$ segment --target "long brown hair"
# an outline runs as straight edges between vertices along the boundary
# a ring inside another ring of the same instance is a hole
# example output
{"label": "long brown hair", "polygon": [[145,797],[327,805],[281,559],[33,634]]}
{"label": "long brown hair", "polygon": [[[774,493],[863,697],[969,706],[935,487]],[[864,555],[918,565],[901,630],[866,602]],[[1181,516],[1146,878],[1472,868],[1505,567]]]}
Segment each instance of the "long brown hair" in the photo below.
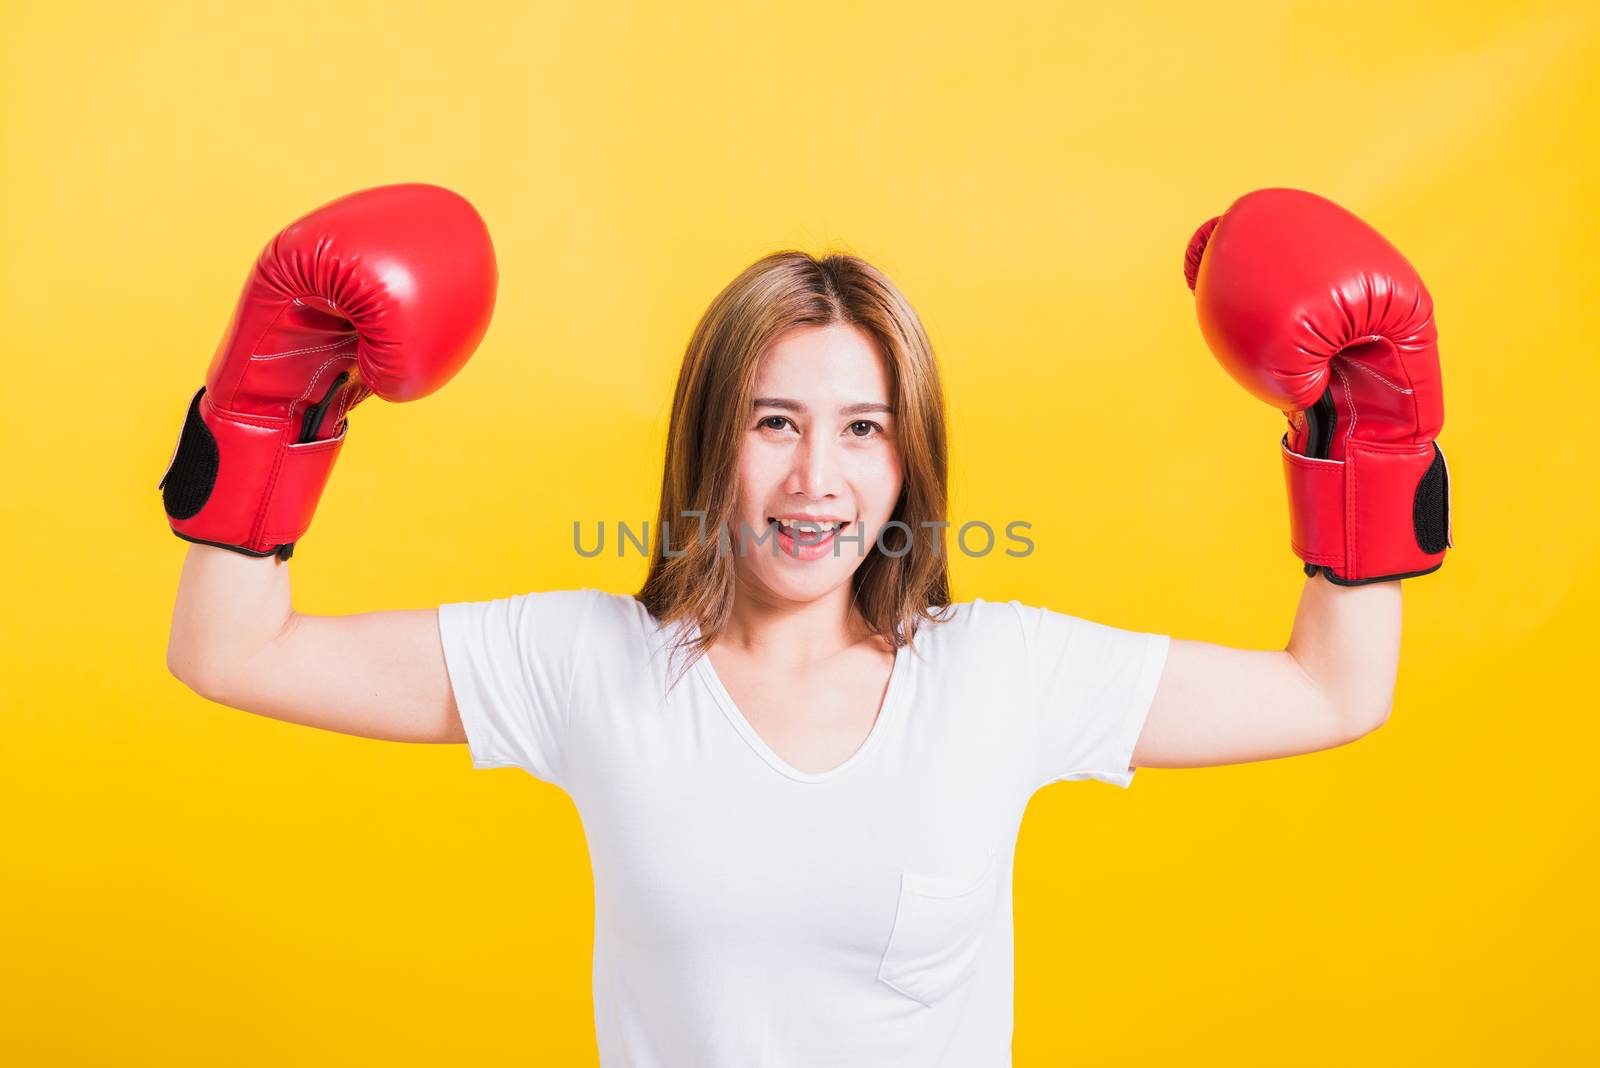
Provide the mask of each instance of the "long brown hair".
{"label": "long brown hair", "polygon": [[682,363],[673,404],[650,571],[636,597],[662,625],[698,623],[699,640],[684,635],[676,648],[697,657],[710,647],[732,612],[735,561],[718,534],[734,525],[739,455],[760,357],[774,341],[792,328],[847,323],[873,338],[887,365],[904,476],[901,493],[890,518],[906,527],[888,526],[852,576],[852,601],[869,628],[896,648],[911,641],[922,621],[939,619],[935,611],[950,603],[944,532],[948,501],[948,455],[943,392],[932,348],[918,316],[896,286],[882,272],[855,256],[835,253],[818,258],[800,251],[780,251],[751,264],[714,299],[694,330]]}

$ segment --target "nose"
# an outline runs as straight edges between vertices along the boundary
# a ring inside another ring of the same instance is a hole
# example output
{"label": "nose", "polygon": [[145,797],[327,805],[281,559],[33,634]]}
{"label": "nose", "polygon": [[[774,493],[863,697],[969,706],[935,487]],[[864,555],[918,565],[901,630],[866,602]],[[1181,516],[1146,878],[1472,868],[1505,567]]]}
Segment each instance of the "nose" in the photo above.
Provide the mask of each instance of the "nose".
{"label": "nose", "polygon": [[808,432],[803,435],[793,454],[790,475],[787,488],[789,492],[813,498],[819,498],[831,495],[838,468],[838,458],[836,446],[824,436]]}

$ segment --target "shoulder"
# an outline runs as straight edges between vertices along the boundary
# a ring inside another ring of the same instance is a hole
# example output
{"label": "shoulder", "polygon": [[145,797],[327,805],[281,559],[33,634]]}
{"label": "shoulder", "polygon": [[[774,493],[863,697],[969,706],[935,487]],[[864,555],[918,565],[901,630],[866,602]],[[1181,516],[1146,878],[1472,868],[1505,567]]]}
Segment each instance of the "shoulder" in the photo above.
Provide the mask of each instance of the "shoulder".
{"label": "shoulder", "polygon": [[609,646],[630,647],[656,644],[662,629],[643,603],[631,594],[619,594],[596,588],[583,587],[528,595],[548,605],[551,613],[573,629],[573,638],[581,644],[597,648]]}
{"label": "shoulder", "polygon": [[574,617],[576,640],[584,655],[605,670],[622,670],[623,666],[652,664],[663,659],[676,642],[685,636],[685,631],[663,626],[634,594],[620,594],[592,588],[584,588],[576,591],[566,591],[570,597],[578,598],[581,606]]}
{"label": "shoulder", "polygon": [[1077,616],[1016,600],[992,601],[979,598],[943,606],[941,622],[925,624],[917,631],[916,645],[920,649],[926,635],[928,645],[945,651],[958,650],[964,654],[995,655],[1010,651],[1032,654],[1064,644],[1074,635],[1097,626]]}
{"label": "shoulder", "polygon": [[963,650],[997,644],[1013,644],[1024,639],[1028,613],[1038,611],[1017,601],[993,601],[977,598],[970,601],[955,602],[930,610],[936,620],[923,623],[916,632],[915,644],[920,647],[925,641],[928,645],[946,648],[959,647]]}
{"label": "shoulder", "polygon": [[631,594],[619,594],[598,589],[585,587],[577,591],[567,591],[583,597],[585,609],[599,624],[651,629],[655,628],[654,620],[641,602]]}
{"label": "shoulder", "polygon": [[970,601],[956,602],[931,610],[936,615],[943,614],[943,621],[928,625],[933,629],[944,628],[957,632],[964,630],[1003,630],[1022,627],[1046,614],[1060,617],[1064,615],[1041,606],[1031,605],[1015,599],[1001,601],[976,598]]}
{"label": "shoulder", "polygon": [[463,619],[499,619],[512,630],[547,638],[558,637],[574,642],[605,635],[619,636],[652,634],[657,628],[645,607],[630,595],[620,595],[589,587],[531,591],[487,600],[451,603],[441,606],[442,616]]}

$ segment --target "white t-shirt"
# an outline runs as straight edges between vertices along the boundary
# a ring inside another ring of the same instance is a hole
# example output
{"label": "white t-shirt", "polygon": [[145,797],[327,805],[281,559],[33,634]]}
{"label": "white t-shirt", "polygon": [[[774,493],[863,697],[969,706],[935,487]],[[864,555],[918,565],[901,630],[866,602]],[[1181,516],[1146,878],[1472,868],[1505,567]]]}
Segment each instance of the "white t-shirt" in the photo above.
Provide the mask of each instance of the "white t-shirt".
{"label": "white t-shirt", "polygon": [[666,655],[671,637],[634,598],[586,588],[440,606],[441,641],[475,768],[519,767],[569,793],[587,834],[596,897],[592,986],[599,1053],[605,1068],[920,1068],[1009,1066],[1013,1007],[1012,863],[1021,818],[1033,792],[1054,781],[1089,778],[1128,786],[1130,758],[1167,657],[1168,636],[1121,630],[1013,601],[959,603],[949,621],[925,625],[897,655],[878,719],[857,751],[832,771],[806,774],[787,765],[743,718],[706,657],[700,658],[669,693]]}

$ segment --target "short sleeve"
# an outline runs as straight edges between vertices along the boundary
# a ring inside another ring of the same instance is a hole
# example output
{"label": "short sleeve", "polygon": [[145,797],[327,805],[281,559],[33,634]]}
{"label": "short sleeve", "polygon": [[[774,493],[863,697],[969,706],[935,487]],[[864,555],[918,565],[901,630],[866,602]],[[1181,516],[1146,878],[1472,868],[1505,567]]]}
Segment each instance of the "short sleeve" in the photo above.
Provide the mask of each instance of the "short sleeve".
{"label": "short sleeve", "polygon": [[1063,780],[1094,779],[1125,787],[1132,782],[1131,759],[1164,667],[1170,643],[1170,636],[1119,629],[1046,609],[1013,603],[1021,617],[1037,722],[1038,742],[1036,780],[1040,786]]}
{"label": "short sleeve", "polygon": [[528,593],[496,600],[442,604],[437,613],[447,669],[475,768],[520,767],[539,779],[561,786],[565,777],[564,748],[573,678],[581,646],[583,625],[600,593],[587,589]]}

